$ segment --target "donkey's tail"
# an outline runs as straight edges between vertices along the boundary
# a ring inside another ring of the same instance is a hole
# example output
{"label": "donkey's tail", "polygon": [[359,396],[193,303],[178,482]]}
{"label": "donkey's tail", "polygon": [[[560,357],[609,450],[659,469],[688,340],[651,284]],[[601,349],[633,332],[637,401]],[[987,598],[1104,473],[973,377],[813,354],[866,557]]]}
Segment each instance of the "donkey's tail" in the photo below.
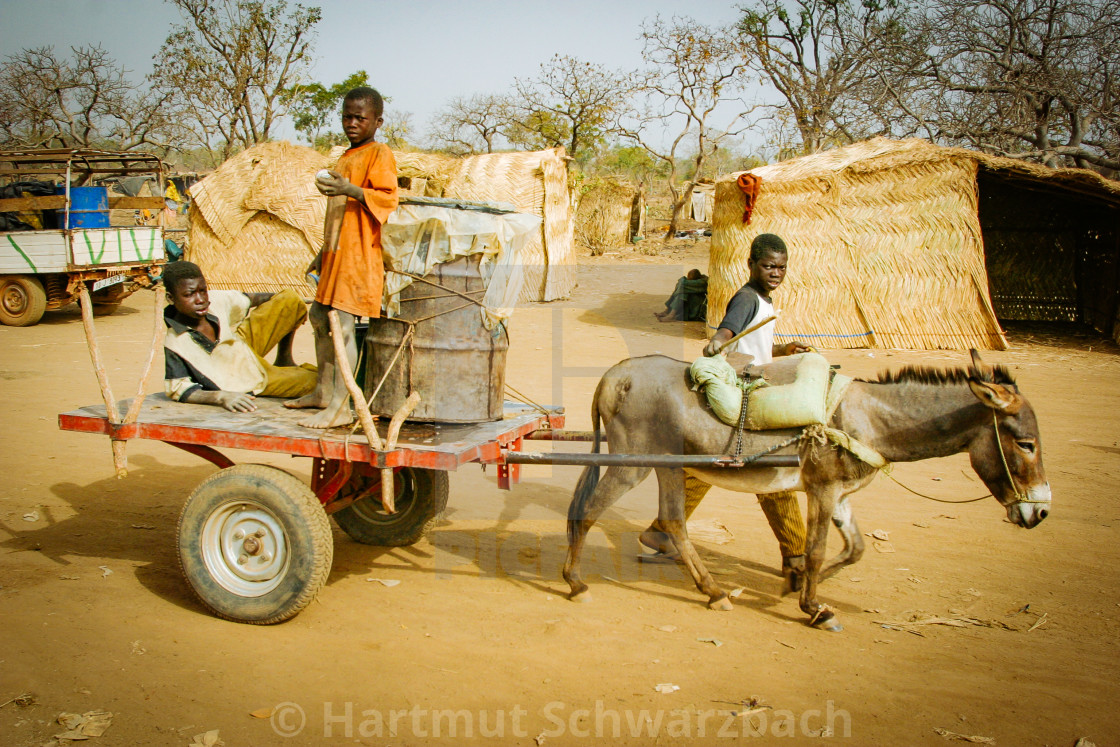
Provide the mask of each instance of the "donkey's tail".
{"label": "donkey's tail", "polygon": [[[568,512],[568,526],[567,530],[569,543],[574,540],[575,526],[586,516],[586,505],[598,483],[600,475],[600,465],[594,464],[586,467],[578,480]],[[599,410],[599,392],[598,387],[593,398],[591,410],[593,433],[594,432],[592,453],[600,453],[601,441],[601,422]]]}

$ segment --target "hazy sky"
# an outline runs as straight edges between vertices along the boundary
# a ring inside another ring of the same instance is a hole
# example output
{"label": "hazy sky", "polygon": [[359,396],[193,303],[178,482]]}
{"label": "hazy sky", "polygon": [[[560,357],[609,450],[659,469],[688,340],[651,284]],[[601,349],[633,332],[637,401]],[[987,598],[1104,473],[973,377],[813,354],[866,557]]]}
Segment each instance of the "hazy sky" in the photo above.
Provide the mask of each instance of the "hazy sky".
{"label": "hazy sky", "polygon": [[[413,126],[423,132],[432,113],[452,97],[507,90],[514,77],[534,77],[540,63],[559,53],[616,68],[637,68],[640,64],[639,26],[645,17],[687,15],[707,25],[731,25],[738,16],[734,1],[696,0],[688,4],[677,0],[460,0],[324,0],[318,3],[324,13],[318,28],[312,78],[330,85],[359,69],[366,69],[374,86],[393,99],[390,108],[413,113]],[[0,0],[0,55],[9,55],[22,48],[49,45],[62,52],[71,46],[98,43],[131,71],[138,82],[151,68],[152,60],[173,23],[180,21],[177,9],[158,0]]]}

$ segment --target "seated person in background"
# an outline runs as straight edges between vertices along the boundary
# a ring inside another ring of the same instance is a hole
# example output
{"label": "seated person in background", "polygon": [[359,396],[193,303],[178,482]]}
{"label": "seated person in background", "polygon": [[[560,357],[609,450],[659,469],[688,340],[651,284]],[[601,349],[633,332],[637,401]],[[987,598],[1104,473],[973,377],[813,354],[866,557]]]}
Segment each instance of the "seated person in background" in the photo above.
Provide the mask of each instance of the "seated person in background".
{"label": "seated person in background", "polygon": [[[165,265],[162,278],[170,305],[163,311],[167,329],[165,339],[165,390],[168,397],[181,402],[218,405],[234,412],[255,411],[254,395],[291,398],[304,395],[314,389],[317,376],[314,366],[296,366],[292,357],[293,332],[307,319],[306,305],[290,288],[274,294],[219,290],[209,292],[201,269],[191,262],[177,261]],[[275,347],[277,351],[274,364],[262,357]]]}
{"label": "seated person in background", "polygon": [[670,297],[665,303],[665,311],[655,312],[657,319],[662,322],[681,321],[703,321],[706,316],[707,294],[707,286],[708,278],[697,269],[689,270],[687,275],[679,279],[673,292]]}

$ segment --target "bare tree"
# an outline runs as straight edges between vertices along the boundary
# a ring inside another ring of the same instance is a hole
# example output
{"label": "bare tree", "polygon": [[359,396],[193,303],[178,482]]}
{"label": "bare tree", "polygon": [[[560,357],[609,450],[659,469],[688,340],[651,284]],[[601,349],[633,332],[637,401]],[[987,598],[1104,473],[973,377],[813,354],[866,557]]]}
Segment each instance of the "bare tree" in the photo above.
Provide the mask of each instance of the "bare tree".
{"label": "bare tree", "polygon": [[506,134],[511,141],[533,146],[565,146],[570,156],[578,161],[587,158],[596,145],[602,143],[621,109],[626,106],[633,87],[629,74],[609,70],[604,66],[557,54],[547,63],[542,63],[539,77],[530,80],[516,79],[512,99],[517,102],[517,126]]}
{"label": "bare tree", "polygon": [[495,145],[500,142],[503,132],[509,128],[511,120],[511,104],[507,98],[495,95],[480,94],[467,98],[455,97],[433,117],[429,132],[429,140],[437,147],[458,155],[494,152]]}
{"label": "bare tree", "polygon": [[174,91],[192,125],[198,144],[217,150],[223,160],[235,150],[269,140],[276,122],[286,113],[288,102],[284,92],[303,77],[309,62],[315,24],[322,18],[319,8],[296,4],[290,9],[285,0],[170,0],[179,10],[185,22],[173,27],[158,56],[167,63],[159,65],[152,79],[163,90]]}
{"label": "bare tree", "polygon": [[385,121],[381,128],[381,132],[387,144],[394,149],[402,149],[408,147],[414,131],[412,112],[404,111],[392,111],[385,115]]}
{"label": "bare tree", "polygon": [[[642,25],[643,57],[648,66],[639,89],[644,104],[637,113],[619,123],[619,132],[669,168],[668,183],[672,201],[672,213],[665,240],[671,238],[677,227],[683,207],[689,203],[695,185],[704,172],[704,164],[724,142],[739,135],[747,127],[746,118],[753,110],[741,97],[749,50],[735,31],[710,29],[689,18],[677,18],[665,23],[659,17]],[[686,149],[692,156],[692,176],[677,185],[681,168],[680,157]],[[665,136],[670,138],[667,145],[660,144]]]}
{"label": "bare tree", "polygon": [[1034,160],[1053,166],[1065,165],[1092,166],[1105,171],[1120,170],[1120,45],[1116,36],[1120,23],[1120,5],[1096,0],[937,0],[926,6],[909,44],[922,50],[920,62],[911,70],[895,71],[889,78],[916,77],[923,85],[898,98],[906,114],[943,142],[965,145],[996,154]]}
{"label": "bare tree", "polygon": [[883,87],[873,64],[901,29],[893,0],[792,0],[756,0],[744,8],[738,29],[752,49],[751,67],[775,88],[782,98],[783,114],[791,115],[799,133],[801,153],[814,153],[832,144],[847,143],[890,128],[890,118],[882,116]]}
{"label": "bare tree", "polygon": [[99,46],[74,47],[70,58],[59,57],[51,47],[25,49],[0,63],[0,130],[7,145],[38,147],[109,147],[122,150],[142,148],[167,149],[175,124],[165,108],[169,95],[143,91],[128,78],[128,71],[117,63]]}

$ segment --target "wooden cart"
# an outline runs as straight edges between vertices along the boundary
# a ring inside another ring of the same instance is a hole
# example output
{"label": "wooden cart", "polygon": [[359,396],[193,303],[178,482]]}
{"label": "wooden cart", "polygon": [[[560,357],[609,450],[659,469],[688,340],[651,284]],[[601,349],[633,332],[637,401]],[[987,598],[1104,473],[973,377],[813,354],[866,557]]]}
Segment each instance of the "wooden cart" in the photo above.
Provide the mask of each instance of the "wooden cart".
{"label": "wooden cart", "polygon": [[[443,511],[448,499],[448,472],[468,463],[497,464],[499,487],[506,489],[518,481],[519,465],[506,462],[507,453],[520,450],[523,439],[535,433],[547,434],[564,424],[563,412],[507,403],[503,420],[465,425],[405,423],[393,449],[373,450],[360,430],[351,434],[345,429],[318,431],[296,425],[307,414],[282,407],[280,399],[258,398],[255,413],[232,413],[219,408],[179,403],[159,394],[145,397],[136,421],[127,425],[111,422],[104,406],[89,406],[58,416],[61,430],[104,434],[119,442],[137,438],[163,441],[206,459],[222,468],[196,487],[183,508],[178,525],[179,556],[184,575],[202,602],[217,615],[240,622],[262,624],[281,622],[297,614],[312,601],[328,576],[334,554],[328,515],[354,540],[370,545],[399,546],[417,543]],[[310,457],[314,460],[310,486],[283,469],[259,464],[234,464],[220,449],[233,448]],[[394,470],[395,514],[385,511],[380,497],[382,468]],[[122,411],[130,409],[130,399],[118,404]]]}

